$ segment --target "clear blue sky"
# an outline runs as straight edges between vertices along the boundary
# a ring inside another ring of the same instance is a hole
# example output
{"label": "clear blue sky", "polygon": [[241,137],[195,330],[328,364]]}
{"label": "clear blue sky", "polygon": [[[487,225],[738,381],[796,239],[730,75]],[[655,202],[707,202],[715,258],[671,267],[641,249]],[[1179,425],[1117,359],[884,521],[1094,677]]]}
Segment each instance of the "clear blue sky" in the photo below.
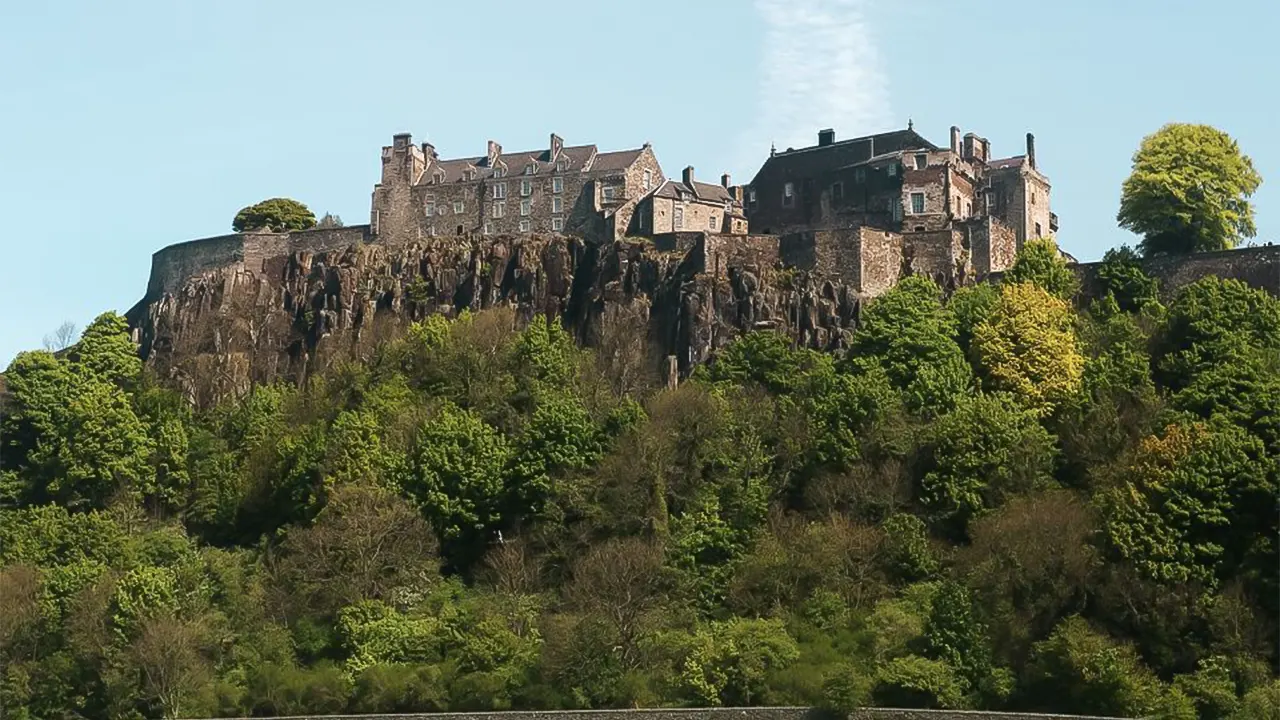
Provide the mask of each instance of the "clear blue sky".
{"label": "clear blue sky", "polygon": [[1170,121],[1211,123],[1236,137],[1267,181],[1255,198],[1261,241],[1280,241],[1280,143],[1277,139],[1280,4],[1267,0],[1074,0],[1070,2],[898,0],[655,0],[627,3],[575,0],[487,0],[482,2],[287,0],[44,0],[6,3],[0,11],[0,331],[0,367],[68,319],[82,326],[101,311],[128,309],[144,292],[151,252],[174,242],[226,232],[236,209],[266,197],[288,195],[354,223],[367,222],[370,191],[379,173],[379,148],[400,130],[431,140],[444,155],[479,154],[490,137],[511,149],[542,147],[549,133],[615,150],[651,141],[669,174],[690,163],[704,179],[729,171],[746,182],[776,140],[779,148],[812,143],[817,129],[832,125],[840,137],[904,126],[910,116],[923,134],[943,144],[952,123],[990,138],[998,155],[1020,154],[1027,130],[1036,133],[1039,164],[1051,178],[1062,246],[1085,261],[1134,238],[1114,226],[1120,185],[1141,137]]}

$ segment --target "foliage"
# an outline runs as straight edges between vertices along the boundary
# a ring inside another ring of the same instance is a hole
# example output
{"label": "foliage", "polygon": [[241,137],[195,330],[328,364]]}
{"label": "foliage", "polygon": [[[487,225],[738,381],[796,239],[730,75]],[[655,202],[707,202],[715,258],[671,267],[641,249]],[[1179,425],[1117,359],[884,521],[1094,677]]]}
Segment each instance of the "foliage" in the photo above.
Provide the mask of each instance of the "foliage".
{"label": "foliage", "polygon": [[1055,409],[1072,398],[1080,389],[1084,360],[1079,350],[1070,307],[1066,302],[1033,285],[1011,284],[1002,287],[1000,302],[990,316],[974,329],[973,352],[988,389],[1010,392],[1026,407],[1042,416],[1051,414]]}
{"label": "foliage", "polygon": [[939,411],[972,387],[972,374],[956,341],[957,333],[954,317],[943,307],[939,287],[927,278],[912,275],[871,303],[864,313],[859,327],[850,340],[848,366],[856,372],[863,373],[878,369],[886,373],[893,386],[902,392],[906,405],[913,410]]}
{"label": "foliage", "polygon": [[1079,289],[1079,281],[1075,274],[1067,265],[1053,238],[1036,238],[1028,240],[1016,256],[1014,264],[1005,275],[1003,281],[1011,284],[1026,283],[1031,284],[1060,299],[1069,301]]}
{"label": "foliage", "polygon": [[239,210],[233,219],[232,228],[235,232],[246,232],[266,230],[274,232],[283,232],[309,229],[316,226],[316,219],[313,212],[303,203],[289,198],[271,198]]}
{"label": "foliage", "polygon": [[1235,248],[1241,238],[1255,236],[1254,211],[1249,199],[1260,185],[1261,179],[1249,158],[1242,154],[1235,140],[1225,133],[1211,126],[1173,123],[1144,138],[1133,158],[1132,172],[1122,186],[1121,201],[1117,219],[1121,226],[1143,236],[1140,247],[1145,255],[1178,254]]}
{"label": "foliage", "polygon": [[337,361],[300,382],[260,384],[213,407],[194,409],[167,379],[142,367],[122,319],[105,313],[65,353],[23,352],[4,373],[0,428],[0,699],[8,717],[219,717],[733,705],[898,706],[1254,719],[1276,714],[1280,433],[1280,312],[1275,299],[1235,283],[1205,278],[1160,304],[1131,254],[1112,256],[1099,273],[1108,295],[1078,311],[1049,291],[1061,266],[1033,246],[1019,265],[1027,281],[961,288],[944,305],[939,287],[915,277],[868,305],[843,357],[796,346],[785,335],[758,331],[717,349],[716,360],[670,390],[642,382],[640,344],[618,341],[585,351],[556,322],[523,322],[510,307],[425,318],[361,356]]}
{"label": "foliage", "polygon": [[1121,311],[1128,312],[1138,311],[1158,301],[1159,281],[1145,273],[1140,263],[1139,255],[1127,245],[1107,250],[1097,270],[1097,276],[1104,294],[1113,297]]}

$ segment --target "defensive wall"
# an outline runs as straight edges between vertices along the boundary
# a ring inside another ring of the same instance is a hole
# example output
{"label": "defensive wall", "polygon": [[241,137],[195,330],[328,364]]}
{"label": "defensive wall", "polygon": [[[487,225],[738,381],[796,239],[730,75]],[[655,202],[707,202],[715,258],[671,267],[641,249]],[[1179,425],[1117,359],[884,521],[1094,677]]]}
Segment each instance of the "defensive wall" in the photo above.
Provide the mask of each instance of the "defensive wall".
{"label": "defensive wall", "polygon": [[[693,708],[560,711],[526,711],[458,713],[414,713],[369,715],[294,716],[275,720],[571,720],[830,720],[834,716],[811,708],[797,707],[752,707],[748,708]],[[848,716],[848,720],[1116,720],[1112,718],[1050,714],[966,711],[868,708],[855,711]]]}

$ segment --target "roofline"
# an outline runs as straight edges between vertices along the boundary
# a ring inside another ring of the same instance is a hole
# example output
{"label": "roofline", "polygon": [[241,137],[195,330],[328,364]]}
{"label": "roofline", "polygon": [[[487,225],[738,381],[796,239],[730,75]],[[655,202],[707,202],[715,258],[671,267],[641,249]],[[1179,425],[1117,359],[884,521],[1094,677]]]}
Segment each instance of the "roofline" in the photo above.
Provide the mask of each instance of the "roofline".
{"label": "roofline", "polygon": [[897,129],[838,141],[825,145],[815,145],[776,152],[769,158],[784,156],[790,156],[810,151],[868,141],[874,138],[904,132],[910,133],[922,141],[932,150],[942,149],[911,128]]}

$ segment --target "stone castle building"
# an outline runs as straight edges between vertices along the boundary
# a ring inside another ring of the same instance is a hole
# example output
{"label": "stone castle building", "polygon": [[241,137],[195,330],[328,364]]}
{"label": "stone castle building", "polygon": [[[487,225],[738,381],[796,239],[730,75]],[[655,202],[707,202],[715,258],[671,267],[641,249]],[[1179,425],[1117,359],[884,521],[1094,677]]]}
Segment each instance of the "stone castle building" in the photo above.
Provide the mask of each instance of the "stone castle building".
{"label": "stone castle building", "polygon": [[793,263],[843,275],[870,296],[890,287],[905,272],[923,272],[946,282],[1005,270],[1025,240],[1057,232],[1057,219],[1050,209],[1050,182],[1037,166],[1033,134],[1027,134],[1026,154],[995,160],[989,140],[952,126],[949,146],[940,147],[924,138],[909,124],[907,129],[837,141],[833,129],[819,130],[816,146],[771,153],[747,188],[745,206],[752,233],[780,235]]}
{"label": "stone castle building", "polygon": [[741,189],[716,185],[694,182],[692,168],[686,168],[681,181],[667,180],[651,146],[601,153],[595,145],[566,146],[560,136],[551,133],[546,149],[506,153],[500,144],[489,140],[485,155],[443,160],[429,142],[414,146],[410,133],[395,135],[392,145],[383,148],[381,181],[374,187],[370,227],[374,237],[394,242],[435,236],[564,234],[599,240],[685,230],[746,233],[746,223],[741,206]]}

